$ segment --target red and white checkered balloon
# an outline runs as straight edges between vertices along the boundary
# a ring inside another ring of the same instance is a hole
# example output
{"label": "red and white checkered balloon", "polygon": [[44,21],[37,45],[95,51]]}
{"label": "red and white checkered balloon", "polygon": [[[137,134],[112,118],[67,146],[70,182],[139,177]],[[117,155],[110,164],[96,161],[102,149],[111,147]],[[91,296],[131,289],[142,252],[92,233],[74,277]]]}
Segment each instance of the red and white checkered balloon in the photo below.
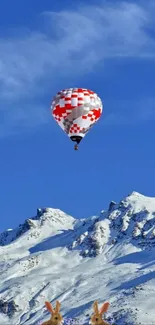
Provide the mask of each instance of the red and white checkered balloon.
{"label": "red and white checkered balloon", "polygon": [[75,142],[77,137],[82,139],[92,126],[97,122],[100,117],[102,113],[103,107],[101,100],[96,93],[90,90],[82,88],[68,88],[70,89],[65,89],[57,93],[52,102],[51,108],[53,117],[59,125],[67,134],[71,139]]}

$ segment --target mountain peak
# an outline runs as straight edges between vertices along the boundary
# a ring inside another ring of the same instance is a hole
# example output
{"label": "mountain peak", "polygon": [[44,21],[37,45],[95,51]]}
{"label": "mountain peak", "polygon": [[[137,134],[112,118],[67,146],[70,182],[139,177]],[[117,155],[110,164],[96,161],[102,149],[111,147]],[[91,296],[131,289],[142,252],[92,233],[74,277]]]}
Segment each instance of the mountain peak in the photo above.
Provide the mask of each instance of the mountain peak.
{"label": "mountain peak", "polygon": [[153,202],[155,201],[155,197],[150,197],[138,192],[134,191],[133,191],[125,197],[127,198],[125,199],[129,199],[135,201],[135,200],[139,200],[139,201],[143,200],[147,201],[147,199],[150,203],[151,201]]}
{"label": "mountain peak", "polygon": [[110,228],[113,229],[113,234],[116,240],[120,239],[130,238],[130,240],[139,240],[135,244],[142,245],[147,245],[145,246],[155,245],[155,198],[151,197],[147,197],[139,193],[134,191],[122,200],[117,204],[113,204],[113,208],[109,210],[107,214],[106,213],[106,217],[111,221]]}
{"label": "mountain peak", "polygon": [[155,210],[155,197],[149,197],[137,192],[133,191],[133,192],[123,199],[122,202],[123,202],[127,205],[131,204],[134,210],[147,210],[147,208],[150,212],[154,212]]}
{"label": "mountain peak", "polygon": [[48,208],[39,208],[38,207],[36,216],[26,219],[24,223],[19,225],[17,228],[13,229],[9,229],[0,234],[0,245],[5,246],[3,245],[7,245],[16,240],[22,236],[27,233],[28,239],[31,238],[29,237],[34,238],[38,239],[38,238],[43,236],[43,232],[45,237],[59,230],[63,229],[67,229],[71,227],[72,227],[76,220],[71,216],[65,213],[61,210],[60,209]]}

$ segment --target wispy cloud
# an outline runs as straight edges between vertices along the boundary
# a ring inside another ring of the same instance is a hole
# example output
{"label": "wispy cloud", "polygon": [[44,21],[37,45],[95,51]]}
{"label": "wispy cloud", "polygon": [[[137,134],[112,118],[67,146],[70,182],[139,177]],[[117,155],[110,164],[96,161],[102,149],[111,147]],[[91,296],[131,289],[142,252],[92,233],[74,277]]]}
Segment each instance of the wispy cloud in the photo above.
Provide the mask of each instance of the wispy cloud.
{"label": "wispy cloud", "polygon": [[52,95],[58,87],[65,84],[68,87],[84,74],[92,72],[97,65],[103,63],[108,59],[119,57],[155,58],[155,42],[149,31],[153,23],[155,9],[150,1],[148,0],[145,8],[136,4],[121,2],[116,5],[109,5],[105,3],[101,5],[95,5],[79,6],[73,10],[54,12],[43,12],[40,18],[41,20],[38,30],[25,32],[21,36],[0,39],[0,97],[1,101],[0,118],[3,122],[3,128],[4,130],[17,128],[18,125],[25,125],[45,123],[48,119],[48,114],[42,114],[42,105],[38,105],[34,102],[44,97],[47,93]]}

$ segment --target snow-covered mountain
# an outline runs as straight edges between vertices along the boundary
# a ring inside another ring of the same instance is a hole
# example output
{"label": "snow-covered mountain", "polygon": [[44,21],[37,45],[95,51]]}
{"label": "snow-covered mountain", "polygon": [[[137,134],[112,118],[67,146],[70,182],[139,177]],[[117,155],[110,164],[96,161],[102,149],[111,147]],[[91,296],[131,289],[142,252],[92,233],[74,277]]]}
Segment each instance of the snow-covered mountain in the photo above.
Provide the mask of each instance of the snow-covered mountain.
{"label": "snow-covered mountain", "polygon": [[107,211],[101,211],[100,215],[80,220],[68,215],[60,210],[50,208],[38,209],[35,217],[28,219],[21,225],[14,230],[9,229],[0,235],[0,324],[20,325],[38,325],[50,317],[44,305],[45,299],[55,303],[57,298],[61,303],[61,310],[64,318],[71,317],[76,318],[81,324],[88,323],[92,310],[92,304],[96,299],[101,303],[108,300],[111,304],[106,316],[107,320],[113,318],[116,324],[123,325],[146,324],[151,325],[155,324],[155,198],[145,197],[135,191],[118,203],[111,202]]}

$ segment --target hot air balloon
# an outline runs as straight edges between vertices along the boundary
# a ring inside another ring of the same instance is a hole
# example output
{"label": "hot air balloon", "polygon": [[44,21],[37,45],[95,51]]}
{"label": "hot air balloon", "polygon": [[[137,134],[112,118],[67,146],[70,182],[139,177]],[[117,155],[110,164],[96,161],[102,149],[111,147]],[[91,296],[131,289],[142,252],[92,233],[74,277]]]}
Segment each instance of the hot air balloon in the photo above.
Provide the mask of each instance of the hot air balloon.
{"label": "hot air balloon", "polygon": [[82,88],[68,88],[70,89],[65,89],[57,93],[55,97],[53,98],[51,107],[52,115],[55,120],[58,124],[69,137],[72,141],[76,142],[74,149],[78,151],[78,145],[92,127],[99,119],[102,113],[103,106],[101,100],[96,93],[90,90]]}

